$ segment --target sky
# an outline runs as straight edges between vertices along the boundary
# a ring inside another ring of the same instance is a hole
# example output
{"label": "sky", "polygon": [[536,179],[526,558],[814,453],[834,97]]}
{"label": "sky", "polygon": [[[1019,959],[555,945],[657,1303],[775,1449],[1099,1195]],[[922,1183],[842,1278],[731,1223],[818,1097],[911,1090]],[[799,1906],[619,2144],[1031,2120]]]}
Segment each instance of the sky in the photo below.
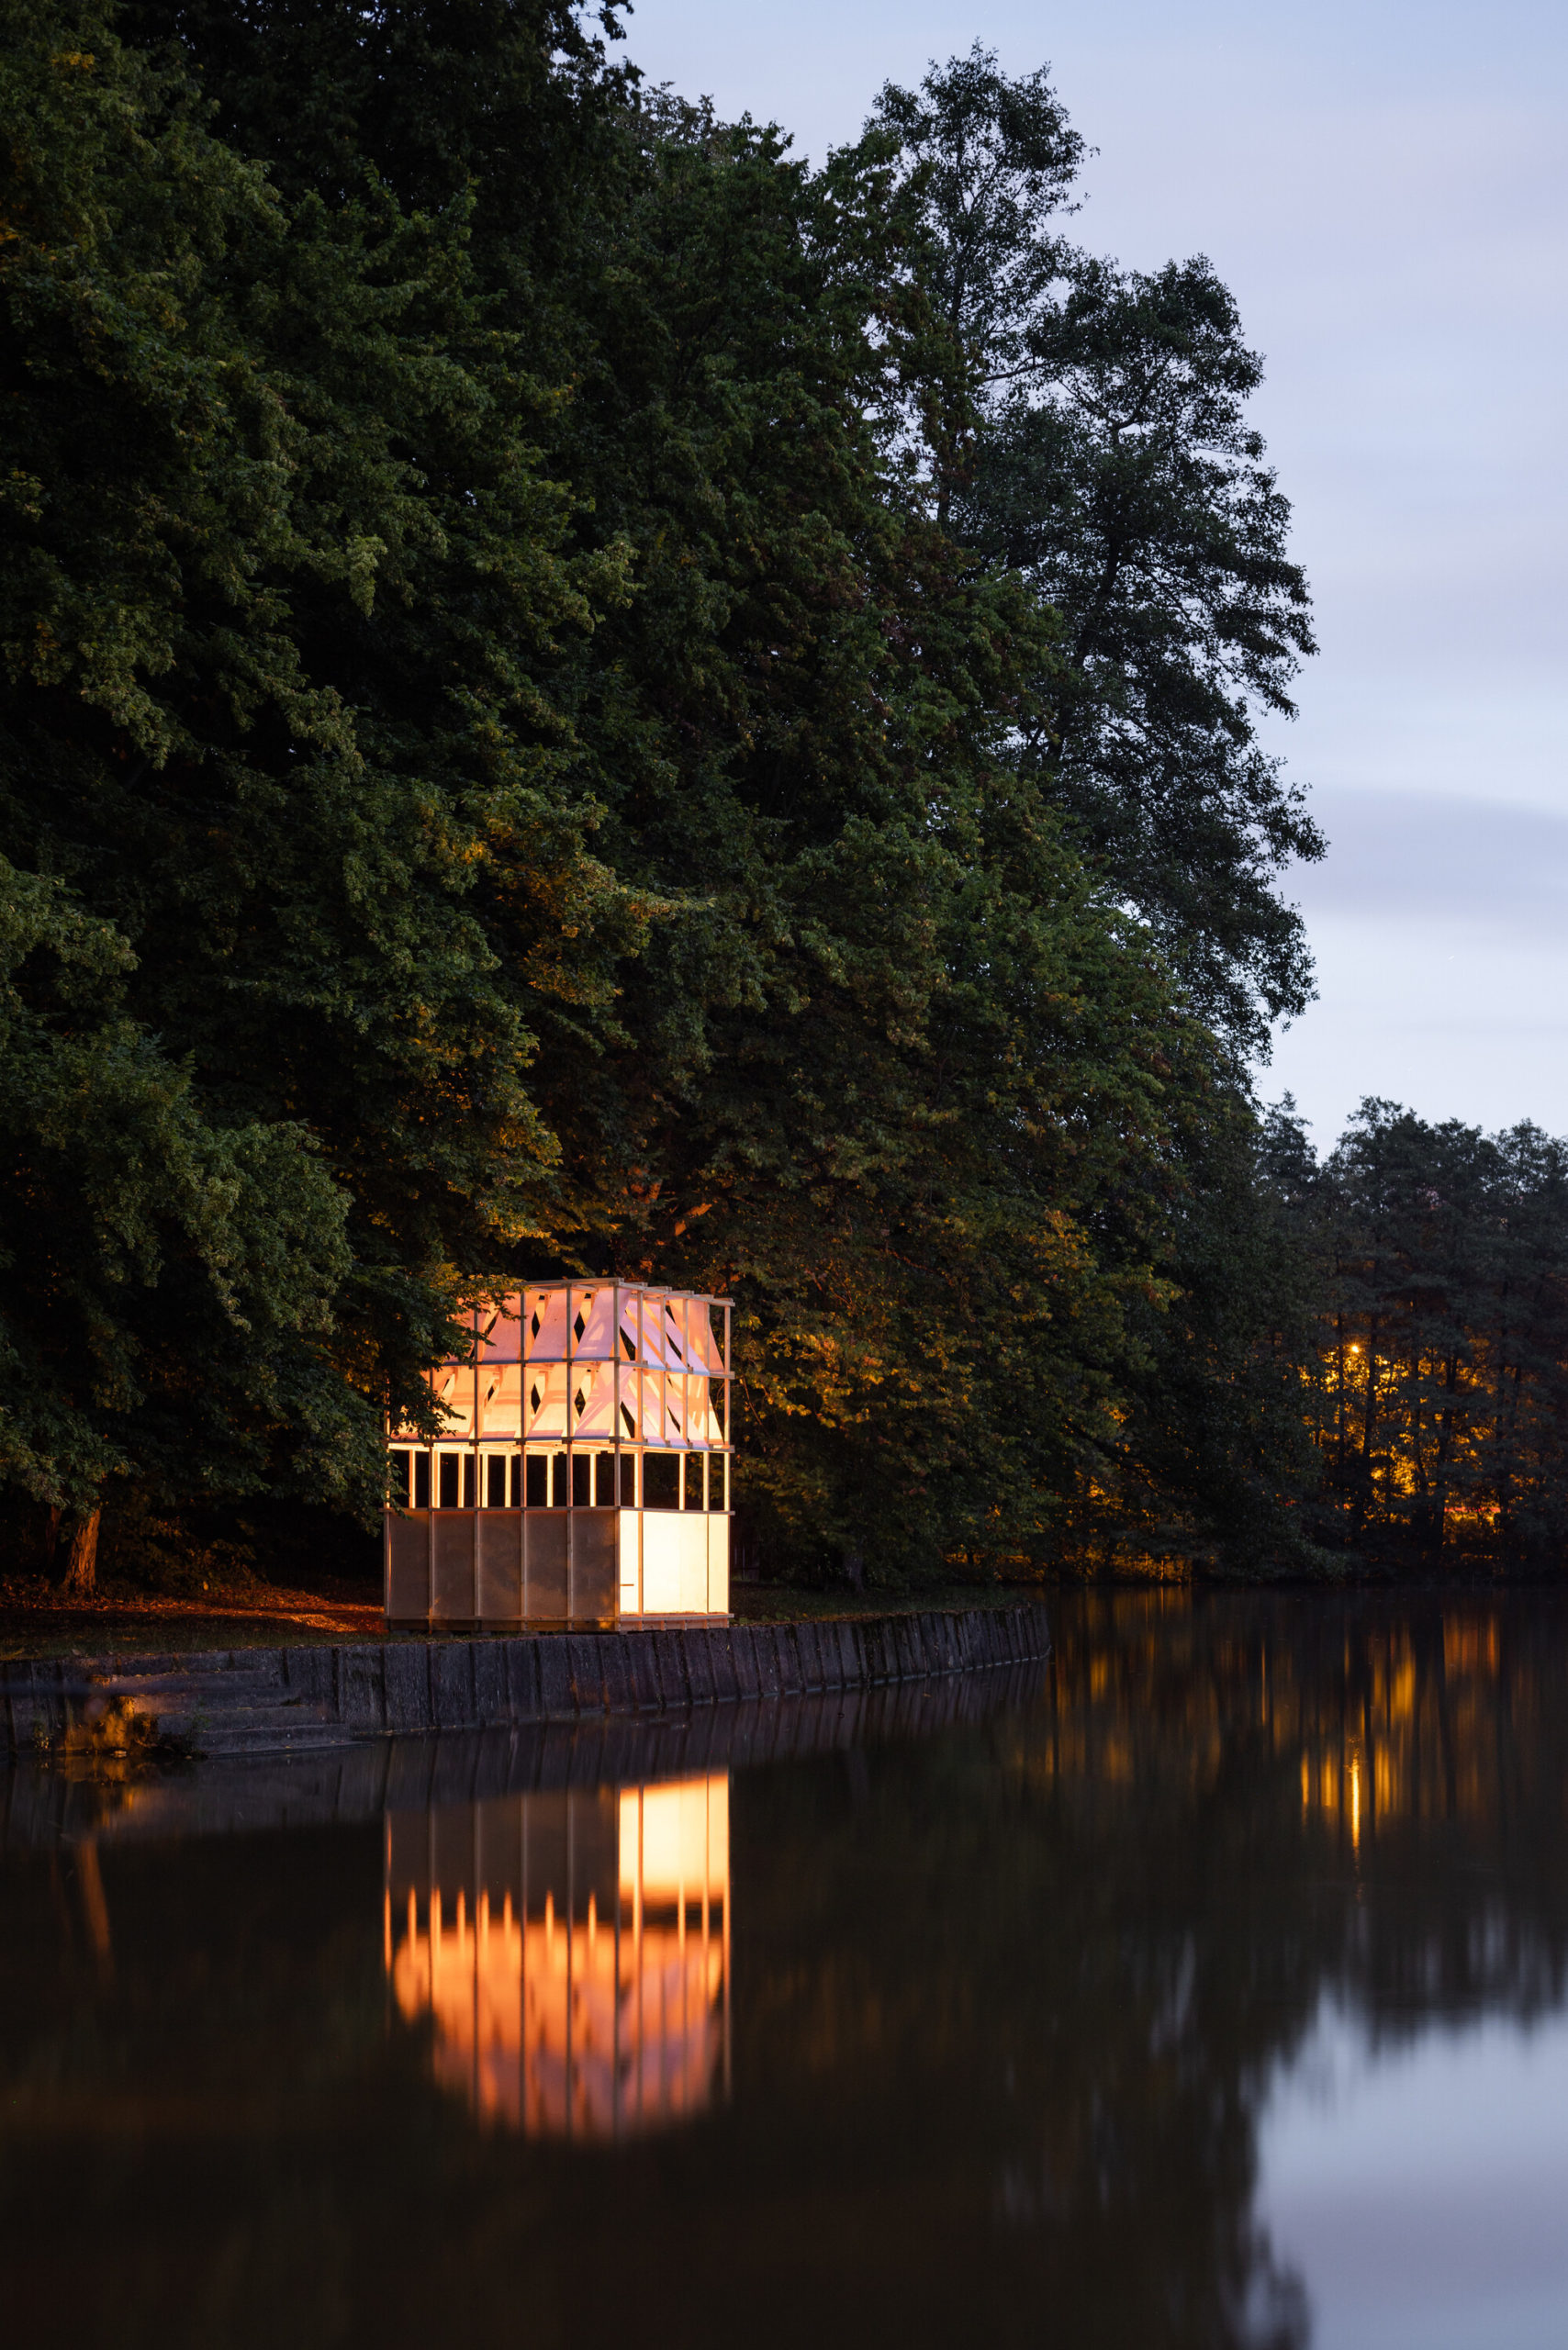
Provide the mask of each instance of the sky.
{"label": "sky", "polygon": [[1541,0],[1296,0],[1296,5],[1102,0],[1070,9],[984,0],[637,0],[626,47],[652,78],[713,99],[722,116],[777,119],[813,160],[855,135],[883,80],[908,82],[979,38],[1015,73],[1049,62],[1057,90],[1091,146],[1079,240],[1135,267],[1203,252],[1230,285],[1268,374],[1251,408],[1294,512],[1293,551],[1312,578],[1320,652],[1298,679],[1299,716],[1269,731],[1332,844],[1324,863],[1289,874],[1284,892],[1303,908],[1317,966],[1319,1000],[1281,1035],[1258,1083],[1265,1100],[1291,1091],[1324,1149],[1366,1094],[1494,1130],[1524,1118],[1568,1133],[1568,497],[1563,389],[1568,341],[1568,9]]}

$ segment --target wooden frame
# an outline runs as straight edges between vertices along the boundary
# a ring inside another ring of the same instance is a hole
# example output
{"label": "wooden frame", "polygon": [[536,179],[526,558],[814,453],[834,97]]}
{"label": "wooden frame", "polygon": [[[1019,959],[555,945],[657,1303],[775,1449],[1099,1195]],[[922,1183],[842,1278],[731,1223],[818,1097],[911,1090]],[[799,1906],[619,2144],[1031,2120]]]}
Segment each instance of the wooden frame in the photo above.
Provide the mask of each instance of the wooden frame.
{"label": "wooden frame", "polygon": [[469,1349],[433,1367],[428,1377],[450,1427],[432,1445],[409,1429],[389,1428],[389,1497],[384,1534],[384,1597],[388,1624],[423,1628],[504,1630],[729,1620],[732,1421],[732,1307],[726,1299],[655,1286],[576,1280],[532,1284],[482,1300],[469,1314]]}

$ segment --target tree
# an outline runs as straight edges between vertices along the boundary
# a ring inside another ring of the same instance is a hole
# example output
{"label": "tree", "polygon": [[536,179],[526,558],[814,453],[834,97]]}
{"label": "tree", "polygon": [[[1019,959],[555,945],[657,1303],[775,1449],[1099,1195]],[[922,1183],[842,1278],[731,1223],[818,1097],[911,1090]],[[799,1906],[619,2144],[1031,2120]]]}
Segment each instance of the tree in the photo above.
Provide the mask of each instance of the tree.
{"label": "tree", "polygon": [[331,1359],[332,1300],[348,1270],[344,1202],[306,1134],[285,1123],[215,1126],[202,1116],[190,1079],[126,1013],[135,959],[112,928],[80,912],[57,880],[22,874],[0,859],[0,1472],[11,1488],[73,1518],[69,1586],[92,1588],[101,1510],[118,1478],[166,1498],[292,1489],[350,1503],[366,1414]]}
{"label": "tree", "polygon": [[1312,1400],[1324,1489],[1316,1511],[1325,1538],[1374,1555],[1439,1566],[1450,1555],[1488,1555],[1504,1563],[1561,1563],[1568,1533],[1568,1147],[1527,1125],[1491,1137],[1455,1120],[1433,1126],[1391,1102],[1366,1100],[1317,1178],[1316,1222],[1326,1246]]}
{"label": "tree", "polygon": [[[114,962],[124,1038],[140,1037],[241,1192],[225,1214],[258,1231],[274,1211],[267,1185],[307,1186],[319,1246],[285,1214],[341,1391],[335,1443],[319,1448],[281,1384],[272,1462],[239,1468],[196,1410],[180,1444],[130,1430],[129,1388],[71,1389],[81,1460],[176,1483],[199,1495],[277,1479],[369,1514],[380,1505],[383,1400],[420,1402],[420,1371],[439,1348],[456,1279],[520,1234],[574,1220],[555,1145],[527,1091],[532,1005],[562,997],[590,1029],[610,1004],[615,955],[634,942],[641,917],[588,848],[595,811],[572,777],[572,728],[543,684],[560,641],[592,626],[595,596],[622,592],[615,554],[578,561],[561,552],[571,497],[540,471],[531,438],[550,398],[471,287],[460,209],[433,222],[369,185],[333,209],[314,195],[286,207],[258,168],[214,140],[185,68],[122,47],[100,8],[6,0],[0,88],[7,241],[0,252],[0,373],[10,463],[0,516],[0,852]],[[204,1394],[247,1343],[243,1320],[214,1321],[202,1295],[183,1340],[174,1318],[163,1341]],[[44,1454],[29,1438],[13,1468],[30,1491],[54,1490],[61,1446]],[[171,1316],[178,1292],[167,1270],[156,1281]]]}
{"label": "tree", "polygon": [[1264,1042],[1269,1020],[1302,1010],[1312,990],[1301,918],[1277,896],[1277,877],[1291,858],[1323,853],[1302,796],[1256,741],[1258,712],[1292,713],[1289,685],[1300,657],[1313,651],[1306,581],[1285,550],[1290,511],[1243,410],[1262,366],[1244,342],[1234,302],[1204,258],[1140,274],[1090,256],[1066,242],[1058,224],[1082,151],[1043,72],[1011,82],[980,45],[931,72],[915,93],[888,84],[867,134],[869,152],[891,151],[910,224],[903,305],[890,340],[913,468],[940,518],[986,558],[1016,567],[1060,618],[1063,666],[1014,747],[1019,765],[1073,821],[1081,842],[1119,895],[1151,926],[1203,1016],[1249,1051]]}

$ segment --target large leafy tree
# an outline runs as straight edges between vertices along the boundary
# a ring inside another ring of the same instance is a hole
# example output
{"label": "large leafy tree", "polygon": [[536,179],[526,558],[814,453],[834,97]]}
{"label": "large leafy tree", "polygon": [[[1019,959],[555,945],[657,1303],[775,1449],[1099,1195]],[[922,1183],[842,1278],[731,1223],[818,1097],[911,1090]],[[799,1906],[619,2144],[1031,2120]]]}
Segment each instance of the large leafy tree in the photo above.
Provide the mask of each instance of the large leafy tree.
{"label": "large leafy tree", "polygon": [[[1193,1004],[1245,1030],[1263,968],[1257,907],[1226,946],[1217,904],[1282,804],[1237,833],[1234,762],[1204,800],[1187,750],[1146,887],[1130,884],[1152,786],[1108,782],[1109,720],[1084,721],[1097,799],[1073,798],[1074,715],[1111,692],[1050,561],[978,519],[983,453],[995,521],[1012,392],[976,373],[981,348],[1037,374],[1064,268],[1043,229],[1076,157],[1044,84],[975,92],[1013,180],[981,185],[964,296],[942,308],[940,174],[907,118],[813,174],[770,132],[646,94],[554,0],[129,6],[124,46],[96,6],[9,0],[4,392],[16,461],[4,518],[1,845],[18,893],[9,1132],[25,1198],[54,1181],[53,1141],[22,1114],[30,1069],[81,1057],[83,1136],[124,1136],[145,1212],[78,1296],[64,1239],[0,1281],[41,1405],[8,1473],[45,1502],[126,1490],[375,1500],[381,1404],[413,1399],[460,1277],[611,1266],[733,1290],[739,1304],[751,1539],[793,1559],[903,1566],[958,1547],[1038,1550],[1076,1495],[1177,1479],[1192,1507],[1245,1515],[1230,1466],[1274,1407],[1226,1386],[1260,1314],[1215,1312],[1226,1242],[1203,1203],[1234,1194],[1245,1162],[1231,1064]],[[1202,668],[1125,588],[1117,710],[1147,751],[1156,672]],[[1193,1389],[1161,1452],[1160,1368],[1179,1289]],[[72,1328],[120,1301],[95,1387]],[[94,1232],[96,1141],[61,1210]],[[204,1398],[182,1455],[183,1379]],[[130,1054],[146,1095],[113,1091]]]}
{"label": "large leafy tree", "polygon": [[[123,48],[100,9],[8,0],[0,62],[6,241],[0,248],[0,378],[8,458],[0,518],[0,841],[24,890],[48,878],[50,912],[115,972],[115,1053],[140,1035],[169,1090],[170,1149],[226,1153],[234,1227],[297,1234],[312,1350],[325,1348],[342,1389],[342,1445],[301,1449],[306,1422],[276,1386],[270,1455],[255,1428],[242,1475],[198,1412],[189,1422],[185,1490],[218,1494],[297,1479],[318,1497],[375,1505],[384,1397],[409,1393],[441,1334],[455,1274],[523,1232],[573,1220],[556,1147],[526,1088],[533,1004],[563,997],[589,1026],[608,1004],[612,952],[633,941],[638,916],[588,849],[594,809],[571,777],[571,726],[541,681],[602,596],[620,593],[618,558],[564,553],[570,496],[541,472],[533,436],[551,397],[474,291],[459,208],[433,220],[368,182],[344,199],[281,201],[260,170],[215,140],[185,66]],[[28,1439],[9,1468],[42,1501],[85,1500],[85,1462],[178,1483],[173,1448],[140,1438],[115,1320],[87,1335],[62,1253],[54,1350],[39,1353],[40,1264],[24,1306],[35,1379],[74,1366],[44,1421],[96,1429],[69,1448]],[[184,1377],[215,1399],[249,1341],[239,1308],[221,1331],[204,1308],[185,1330]],[[32,1196],[46,1183],[41,1136],[23,1121],[9,1141]],[[182,1351],[170,1281],[161,1277],[164,1371]],[[38,957],[63,952],[43,931],[20,958],[23,1009]],[[81,988],[38,1012],[69,1032]],[[122,1363],[97,1382],[82,1367],[95,1347]]]}
{"label": "large leafy tree", "polygon": [[[731,1286],[741,1303],[752,1523],[807,1554],[905,1560],[953,1541],[1036,1537],[1085,1449],[1111,1429],[1132,1296],[1159,1293],[1159,1238],[1181,1180],[1167,1094],[1193,1082],[1208,1047],[1178,1015],[1146,942],[1097,891],[1006,747],[1052,670],[1051,621],[1015,580],[967,555],[904,495],[883,401],[888,357],[878,331],[902,230],[885,163],[862,155],[812,175],[767,133],[629,90],[544,9],[379,9],[141,12],[140,23],[183,39],[230,137],[259,148],[284,189],[349,188],[356,173],[434,218],[460,209],[486,314],[573,368],[573,392],[541,421],[551,470],[576,492],[566,547],[589,567],[626,551],[630,593],[556,656],[548,677],[599,816],[594,847],[651,923],[642,956],[620,968],[612,1019],[586,1018],[564,988],[534,1008],[531,1092],[557,1143],[579,1230],[554,1239],[582,1261]],[[562,113],[538,59],[559,38],[575,98]],[[495,901],[497,951],[516,952],[512,914]]]}
{"label": "large leafy tree", "polygon": [[978,43],[969,55],[932,69],[916,91],[888,85],[868,131],[868,150],[890,157],[910,218],[902,297],[889,347],[903,360],[897,391],[910,467],[939,516],[968,544],[1019,570],[1062,619],[1062,667],[1034,722],[1019,728],[1015,755],[1177,966],[1198,1010],[1245,1050],[1260,1046],[1271,1018],[1301,1011],[1312,990],[1301,919],[1279,896],[1279,874],[1293,857],[1318,856],[1323,845],[1294,788],[1257,738],[1260,713],[1290,714],[1292,673],[1312,645],[1306,582],[1286,550],[1289,512],[1245,408],[1262,367],[1244,341],[1234,301],[1205,259],[1129,272],[1073,246],[1062,228],[1082,149],[1043,72],[1013,81]]}

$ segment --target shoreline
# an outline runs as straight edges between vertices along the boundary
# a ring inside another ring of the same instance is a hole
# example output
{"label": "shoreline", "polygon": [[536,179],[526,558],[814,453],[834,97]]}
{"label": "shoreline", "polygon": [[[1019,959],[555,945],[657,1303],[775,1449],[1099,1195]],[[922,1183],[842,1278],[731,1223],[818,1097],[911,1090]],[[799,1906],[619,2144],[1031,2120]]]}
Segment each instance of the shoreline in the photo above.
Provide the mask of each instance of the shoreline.
{"label": "shoreline", "polygon": [[1051,1648],[1046,1609],[1036,1604],[661,1630],[440,1638],[418,1635],[358,1642],[220,1648],[201,1652],[12,1660],[0,1666],[0,1744],[9,1755],[58,1759],[300,1753],[404,1735],[476,1731],[615,1716],[650,1718],[709,1705],[849,1692],[1044,1660]]}

